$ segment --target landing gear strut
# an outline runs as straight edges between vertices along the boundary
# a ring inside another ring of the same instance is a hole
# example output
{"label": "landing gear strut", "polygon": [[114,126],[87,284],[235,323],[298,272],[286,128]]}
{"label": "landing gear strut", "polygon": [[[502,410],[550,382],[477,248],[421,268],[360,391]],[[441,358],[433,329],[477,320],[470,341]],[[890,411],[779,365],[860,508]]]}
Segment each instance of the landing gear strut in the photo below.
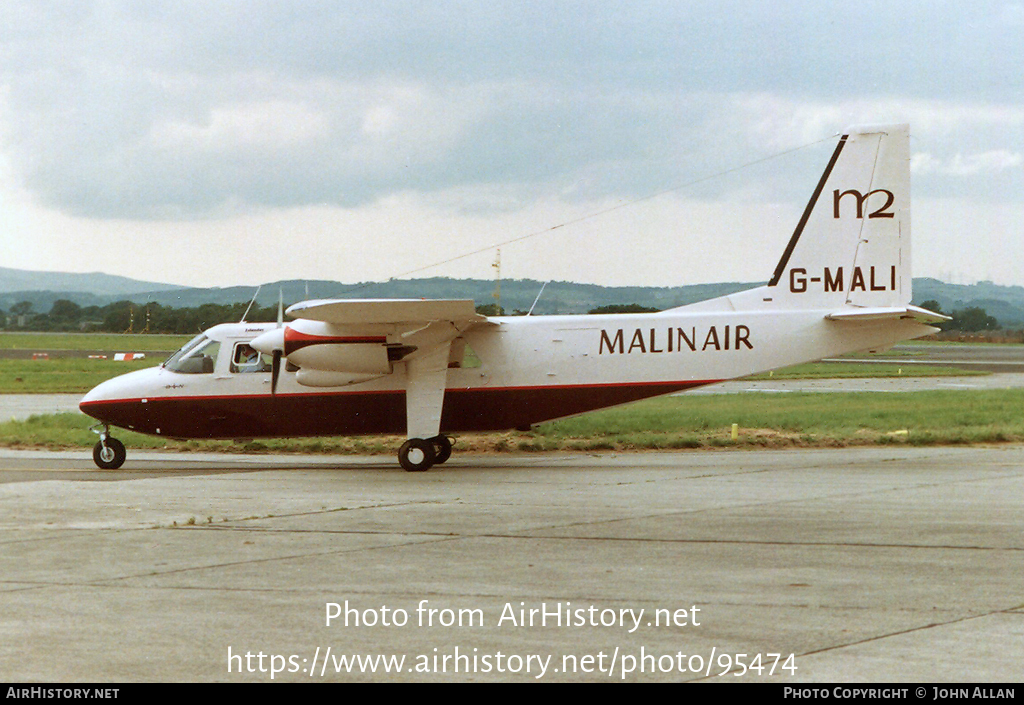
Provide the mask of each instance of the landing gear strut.
{"label": "landing gear strut", "polygon": [[[93,449],[93,458],[96,465],[103,469],[116,469],[122,466],[126,458],[126,450],[124,444],[110,435],[109,427],[105,424],[98,424],[89,429],[101,437]],[[97,430],[97,426],[102,426],[102,430]]]}
{"label": "landing gear strut", "polygon": [[411,472],[419,472],[426,471],[435,464],[442,464],[450,458],[452,449],[452,441],[446,436],[440,435],[429,439],[422,439],[416,438],[407,440],[398,451],[398,458],[400,463],[405,470]]}

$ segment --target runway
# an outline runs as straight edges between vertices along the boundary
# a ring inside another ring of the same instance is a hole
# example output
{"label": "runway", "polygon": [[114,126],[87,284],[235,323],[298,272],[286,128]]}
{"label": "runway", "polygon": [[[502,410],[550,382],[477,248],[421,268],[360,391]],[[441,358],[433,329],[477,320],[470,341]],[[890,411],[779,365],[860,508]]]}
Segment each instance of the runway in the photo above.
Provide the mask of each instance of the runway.
{"label": "runway", "polygon": [[134,452],[127,468],[112,474],[94,469],[86,453],[0,452],[0,635],[0,670],[9,681],[525,681],[1014,682],[1024,677],[1024,511],[1024,446],[989,448],[886,448],[795,451],[455,457],[441,470],[416,475],[395,470],[391,458],[184,455]]}

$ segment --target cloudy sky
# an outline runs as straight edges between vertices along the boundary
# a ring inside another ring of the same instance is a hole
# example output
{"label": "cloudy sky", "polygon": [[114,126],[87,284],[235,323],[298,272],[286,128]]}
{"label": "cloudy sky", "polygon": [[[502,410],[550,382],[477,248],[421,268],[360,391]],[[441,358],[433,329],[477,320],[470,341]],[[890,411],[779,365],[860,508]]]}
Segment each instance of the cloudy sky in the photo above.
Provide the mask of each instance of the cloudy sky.
{"label": "cloudy sky", "polygon": [[61,271],[98,271],[178,284],[222,286],[296,278],[360,281],[402,276],[493,277],[494,243],[501,243],[501,276],[627,285],[671,285],[723,281],[765,281],[771,272],[843,128],[853,123],[910,122],[912,130],[914,274],[963,283],[984,279],[1024,286],[1024,2],[711,2],[353,1],[347,2],[3,0],[0,17],[0,266]]}

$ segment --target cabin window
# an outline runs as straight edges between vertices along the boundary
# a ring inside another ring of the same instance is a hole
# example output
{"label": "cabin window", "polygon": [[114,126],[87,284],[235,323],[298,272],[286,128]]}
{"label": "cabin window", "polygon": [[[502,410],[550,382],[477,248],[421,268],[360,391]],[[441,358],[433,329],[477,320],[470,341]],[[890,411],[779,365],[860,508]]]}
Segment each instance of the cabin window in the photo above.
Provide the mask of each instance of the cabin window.
{"label": "cabin window", "polygon": [[183,374],[210,374],[214,372],[216,361],[220,346],[219,342],[208,339],[205,335],[201,335],[189,343],[163,363],[166,369]]}
{"label": "cabin window", "polygon": [[481,360],[472,348],[467,344],[464,349],[464,353],[459,367],[473,369],[481,367]]}
{"label": "cabin window", "polygon": [[247,343],[237,343],[234,348],[231,366],[231,372],[236,373],[253,373],[270,372],[273,366],[267,356],[254,349]]}

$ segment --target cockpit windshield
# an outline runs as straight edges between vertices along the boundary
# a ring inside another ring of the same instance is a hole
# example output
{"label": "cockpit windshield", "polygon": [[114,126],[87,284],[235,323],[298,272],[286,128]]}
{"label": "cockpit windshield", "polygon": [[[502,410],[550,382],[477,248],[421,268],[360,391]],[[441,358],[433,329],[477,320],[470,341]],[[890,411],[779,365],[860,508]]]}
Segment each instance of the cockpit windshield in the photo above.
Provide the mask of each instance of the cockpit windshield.
{"label": "cockpit windshield", "polygon": [[175,353],[164,362],[163,367],[172,371],[184,374],[208,374],[213,372],[220,346],[219,342],[211,340],[204,334],[200,334]]}
{"label": "cockpit windshield", "polygon": [[180,348],[167,359],[162,365],[166,367],[178,360],[202,342],[208,338],[202,332]]}

